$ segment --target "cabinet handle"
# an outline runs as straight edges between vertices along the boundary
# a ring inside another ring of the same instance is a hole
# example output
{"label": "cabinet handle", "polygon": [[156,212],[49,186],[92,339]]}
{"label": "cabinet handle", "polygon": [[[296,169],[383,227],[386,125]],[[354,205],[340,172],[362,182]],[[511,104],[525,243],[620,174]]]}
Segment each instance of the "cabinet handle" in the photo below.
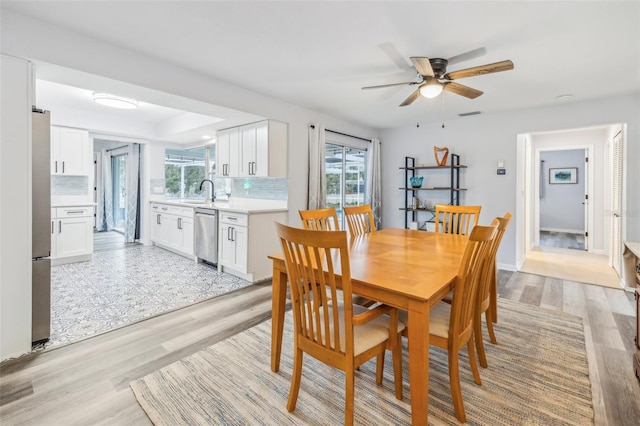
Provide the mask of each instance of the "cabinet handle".
{"label": "cabinet handle", "polygon": [[85,212],[82,210],[75,210],[73,211],[68,211],[65,213],[70,214],[82,214]]}
{"label": "cabinet handle", "polygon": [[51,221],[51,232],[53,235],[55,231],[54,230],[54,221]]}
{"label": "cabinet handle", "polygon": [[66,162],[62,161],[62,173],[65,173],[65,163]]}
{"label": "cabinet handle", "polygon": [[165,211],[168,210],[168,209],[169,208],[165,207],[160,208]]}
{"label": "cabinet handle", "polygon": [[231,227],[228,227],[227,230],[227,237],[228,241],[231,241],[230,232],[231,231]]}
{"label": "cabinet handle", "polygon": [[62,222],[60,219],[59,224],[59,232],[57,233],[61,234],[62,230]]}
{"label": "cabinet handle", "polygon": [[178,218],[177,224],[177,228],[180,229],[182,229],[182,218]]}
{"label": "cabinet handle", "polygon": [[157,224],[160,225],[161,223],[161,215],[159,214],[157,214]]}
{"label": "cabinet handle", "polygon": [[230,228],[231,230],[231,241],[235,241],[235,237],[234,236],[235,232],[235,228]]}
{"label": "cabinet handle", "polygon": [[256,171],[257,165],[256,167],[256,162],[252,162],[252,174],[255,175],[256,175]]}
{"label": "cabinet handle", "polygon": [[59,172],[58,171],[58,162],[57,160],[53,163],[55,163],[55,173]]}

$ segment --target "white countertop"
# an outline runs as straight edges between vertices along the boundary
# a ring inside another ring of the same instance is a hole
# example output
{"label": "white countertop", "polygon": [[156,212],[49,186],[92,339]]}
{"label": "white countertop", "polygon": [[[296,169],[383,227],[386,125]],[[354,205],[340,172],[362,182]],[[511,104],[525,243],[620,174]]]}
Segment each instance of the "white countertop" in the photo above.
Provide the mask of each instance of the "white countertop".
{"label": "white countertop", "polygon": [[63,203],[52,203],[50,207],[55,208],[61,207],[59,208],[70,207],[80,207],[89,206],[94,207],[92,206],[97,206],[97,203],[93,202],[82,202],[84,203],[78,202],[67,202]]}
{"label": "white countertop", "polygon": [[247,214],[258,213],[273,212],[288,211],[287,201],[273,200],[267,200],[243,198],[233,198],[230,200],[223,200],[212,202],[207,202],[199,200],[150,200],[150,203],[155,203],[186,207],[199,208],[203,208]]}

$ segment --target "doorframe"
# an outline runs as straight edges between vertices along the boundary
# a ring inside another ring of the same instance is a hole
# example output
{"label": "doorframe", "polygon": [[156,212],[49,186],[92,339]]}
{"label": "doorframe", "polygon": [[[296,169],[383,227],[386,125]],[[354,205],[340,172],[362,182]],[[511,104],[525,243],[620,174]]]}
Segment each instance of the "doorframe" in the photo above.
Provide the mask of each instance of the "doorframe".
{"label": "doorframe", "polygon": [[[589,196],[586,210],[588,219],[585,223],[585,231],[591,238],[594,234],[594,218],[596,201],[593,197],[595,190],[595,185],[593,177],[595,172],[595,146],[591,144],[562,146],[561,145],[549,147],[528,147],[534,149],[534,155],[533,164],[540,165],[540,153],[543,152],[555,151],[584,150],[587,156],[590,160],[586,163],[585,172],[588,177],[585,187],[586,193]],[[539,246],[540,224],[540,167],[532,167],[534,176],[531,182],[533,189],[533,194],[527,192],[533,198],[527,198],[533,201],[533,234],[529,239],[530,243],[527,252],[536,246]],[[586,252],[594,252],[593,245],[588,243]]]}

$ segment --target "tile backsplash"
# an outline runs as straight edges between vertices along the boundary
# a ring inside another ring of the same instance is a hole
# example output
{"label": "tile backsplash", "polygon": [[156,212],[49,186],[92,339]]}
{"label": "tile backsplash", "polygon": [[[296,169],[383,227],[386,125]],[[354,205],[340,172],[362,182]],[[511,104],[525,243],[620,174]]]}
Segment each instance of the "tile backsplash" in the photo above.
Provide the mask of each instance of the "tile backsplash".
{"label": "tile backsplash", "polygon": [[288,179],[284,178],[215,178],[216,193],[219,198],[225,198],[226,188],[231,188],[231,197],[252,198],[260,199],[283,200],[288,200]]}
{"label": "tile backsplash", "polygon": [[89,177],[85,176],[51,175],[51,196],[88,196],[89,186],[88,181]]}

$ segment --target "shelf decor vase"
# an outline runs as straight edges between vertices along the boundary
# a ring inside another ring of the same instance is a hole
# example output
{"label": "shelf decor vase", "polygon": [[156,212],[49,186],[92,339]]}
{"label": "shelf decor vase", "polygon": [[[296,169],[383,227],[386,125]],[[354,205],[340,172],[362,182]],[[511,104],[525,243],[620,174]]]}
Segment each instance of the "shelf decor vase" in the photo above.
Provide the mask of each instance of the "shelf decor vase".
{"label": "shelf decor vase", "polygon": [[422,176],[418,177],[411,177],[410,179],[410,183],[413,188],[419,188],[422,186],[423,180],[424,177]]}
{"label": "shelf decor vase", "polygon": [[[436,162],[439,166],[446,166],[447,161],[449,152],[448,148],[444,147],[445,148],[441,148],[434,146],[434,154]],[[445,152],[440,160],[439,155],[440,152]]]}

